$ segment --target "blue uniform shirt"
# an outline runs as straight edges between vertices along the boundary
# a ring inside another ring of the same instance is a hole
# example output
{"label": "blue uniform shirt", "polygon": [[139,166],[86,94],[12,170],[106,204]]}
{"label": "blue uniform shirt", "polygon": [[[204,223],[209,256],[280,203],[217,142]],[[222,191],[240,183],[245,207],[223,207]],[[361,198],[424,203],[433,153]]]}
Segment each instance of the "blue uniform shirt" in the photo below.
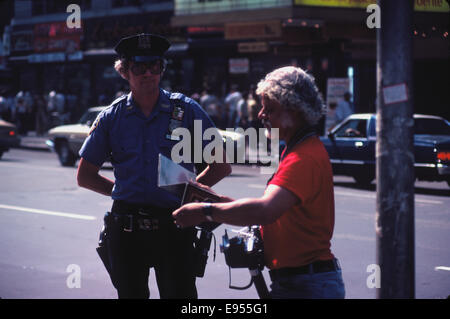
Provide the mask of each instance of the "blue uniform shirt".
{"label": "blue uniform shirt", "polygon": [[[171,208],[179,206],[180,198],[157,186],[158,176],[158,157],[160,153],[171,159],[171,148],[180,141],[169,138],[171,131],[177,127],[183,127],[190,130],[192,137],[194,132],[194,120],[202,120],[202,131],[215,126],[209,117],[195,101],[179,93],[170,93],[160,88],[159,100],[148,118],[134,103],[131,93],[116,100],[108,107],[100,113],[92,126],[90,134],[85,141],[79,153],[85,160],[99,167],[110,158],[114,168],[115,184],[112,193],[113,200],[122,200],[132,203],[139,203]],[[194,171],[194,163],[181,164],[189,170]],[[203,141],[202,150],[207,143]]]}

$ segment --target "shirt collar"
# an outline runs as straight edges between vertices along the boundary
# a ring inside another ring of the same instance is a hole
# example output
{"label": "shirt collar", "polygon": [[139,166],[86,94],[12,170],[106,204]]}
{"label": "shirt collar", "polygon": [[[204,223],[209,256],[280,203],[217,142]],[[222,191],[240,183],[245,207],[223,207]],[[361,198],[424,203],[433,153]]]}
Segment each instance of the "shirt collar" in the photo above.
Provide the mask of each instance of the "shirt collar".
{"label": "shirt collar", "polygon": [[136,105],[135,105],[132,97],[132,93],[131,92],[127,95],[125,107],[126,107],[126,115],[128,115],[136,112],[137,110]]}
{"label": "shirt collar", "polygon": [[171,113],[173,110],[173,106],[166,91],[160,88],[160,92],[159,97],[157,104],[156,109],[162,112],[169,113]]}
{"label": "shirt collar", "polygon": [[[168,95],[167,92],[160,88],[159,97],[154,109],[151,113],[160,113],[158,112],[170,113],[173,111],[173,107],[171,103]],[[126,115],[129,115],[137,112],[139,110],[134,102],[131,91],[127,96],[126,101],[125,108],[126,106]]]}

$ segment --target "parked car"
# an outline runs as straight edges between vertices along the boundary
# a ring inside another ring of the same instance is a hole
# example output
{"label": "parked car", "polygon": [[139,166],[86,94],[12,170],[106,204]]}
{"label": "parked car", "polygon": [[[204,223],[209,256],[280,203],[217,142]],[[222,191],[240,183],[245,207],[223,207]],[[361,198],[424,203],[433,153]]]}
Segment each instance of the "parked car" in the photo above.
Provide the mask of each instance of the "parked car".
{"label": "parked car", "polygon": [[91,126],[97,116],[106,106],[91,107],[83,114],[78,123],[65,125],[57,126],[48,131],[49,139],[46,143],[52,151],[56,152],[61,165],[64,166],[74,166],[78,158],[79,158],[78,153],[85,139],[88,135]]}
{"label": "parked car", "polygon": [[[334,174],[352,176],[358,184],[369,184],[375,179],[375,168],[376,162],[375,155],[376,133],[376,114],[353,114],[338,125],[326,136],[321,138],[329,154]],[[437,181],[447,181],[450,187],[450,123],[443,118],[436,116],[414,114],[414,135],[415,175],[418,180]]]}
{"label": "parked car", "polygon": [[4,120],[0,119],[0,158],[2,157],[3,153],[7,151],[11,148],[14,147],[18,147],[20,144],[20,138],[17,134],[17,129],[15,125]]}
{"label": "parked car", "polygon": [[[105,106],[96,106],[88,109],[83,115],[77,124],[61,125],[49,130],[49,139],[45,142],[51,150],[57,153],[61,166],[74,166],[79,157],[78,153],[81,148],[84,141],[88,135],[91,126],[100,112],[107,107]],[[231,139],[235,148],[244,142],[244,135],[237,132],[218,130],[224,140],[227,138]]]}

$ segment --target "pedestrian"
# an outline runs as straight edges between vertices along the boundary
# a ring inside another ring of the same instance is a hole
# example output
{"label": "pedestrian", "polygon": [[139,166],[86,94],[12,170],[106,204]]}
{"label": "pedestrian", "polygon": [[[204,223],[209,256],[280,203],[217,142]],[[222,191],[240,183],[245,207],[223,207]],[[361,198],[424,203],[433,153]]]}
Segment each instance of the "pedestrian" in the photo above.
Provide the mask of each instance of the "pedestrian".
{"label": "pedestrian", "polygon": [[260,127],[260,121],[258,118],[258,114],[260,110],[260,107],[258,102],[256,98],[255,97],[254,92],[255,91],[251,90],[247,98],[247,104],[248,112],[247,110],[249,122],[250,127],[257,129],[261,128]]}
{"label": "pedestrian", "polygon": [[[114,49],[120,57],[115,63],[115,68],[122,77],[129,82],[131,92],[117,99],[108,107],[98,115],[80,151],[81,158],[76,179],[79,185],[105,195],[113,197],[112,213],[105,215],[106,235],[111,271],[111,278],[120,298],[149,298],[148,280],[150,267],[154,267],[160,298],[197,298],[197,291],[195,283],[195,258],[193,242],[196,237],[196,228],[178,229],[174,224],[171,213],[180,205],[180,198],[158,187],[158,154],[171,158],[171,148],[180,140],[173,130],[181,127],[189,129],[192,135],[194,120],[201,120],[203,131],[214,126],[206,114],[196,102],[180,93],[171,93],[160,88],[160,81],[165,68],[164,54],[170,46],[169,40],[161,36],[149,34],[139,34],[121,39]],[[229,174],[232,170],[229,164],[211,163],[197,175],[197,182],[208,185],[213,185]],[[99,174],[99,169],[109,157],[114,168],[114,181]],[[183,163],[184,168],[194,171],[194,163]]]}
{"label": "pedestrian", "polygon": [[323,102],[312,77],[300,68],[290,66],[274,70],[259,82],[256,93],[262,98],[262,109],[258,115],[271,136],[273,128],[279,128],[279,138],[285,140],[287,144],[276,172],[268,182],[263,196],[259,198],[246,198],[234,201],[226,196],[221,196],[223,203],[193,203],[184,205],[173,213],[177,224],[184,227],[200,224],[206,220],[235,225],[261,225],[264,248],[264,257],[272,281],[270,295],[274,298],[344,298],[345,290],[340,265],[330,248],[334,225],[334,217],[335,213],[332,170],[329,158],[326,150],[313,128],[322,115]]}
{"label": "pedestrian", "polygon": [[202,107],[208,115],[211,118],[215,125],[221,127],[221,118],[220,114],[221,108],[220,102],[217,96],[213,94],[209,88],[203,90],[199,102]]}
{"label": "pedestrian", "polygon": [[238,87],[236,84],[232,84],[231,87],[230,92],[225,98],[225,102],[227,110],[227,127],[230,128],[235,128],[239,122],[240,121],[237,110],[239,101],[242,99],[242,94],[238,91]]}
{"label": "pedestrian", "polygon": [[243,92],[240,99],[237,104],[237,117],[238,121],[236,123],[236,127],[240,127],[246,130],[249,126],[249,118],[247,100],[248,93],[247,92]]}
{"label": "pedestrian", "polygon": [[21,91],[17,93],[15,100],[15,107],[16,123],[19,134],[26,136],[28,131],[28,126],[27,124],[28,112],[29,114],[27,102],[25,98],[25,92]]}
{"label": "pedestrian", "polygon": [[351,93],[349,92],[345,92],[344,95],[344,99],[339,101],[336,108],[335,115],[337,123],[339,123],[352,114],[353,114],[353,109],[350,101],[351,97]]}
{"label": "pedestrian", "polygon": [[34,96],[35,110],[35,125],[36,135],[38,136],[42,136],[47,130],[48,120],[47,107],[46,102],[42,94],[35,94]]}
{"label": "pedestrian", "polygon": [[326,135],[339,123],[336,116],[336,111],[337,103],[333,102],[332,101],[327,109],[327,111],[325,121],[325,133]]}

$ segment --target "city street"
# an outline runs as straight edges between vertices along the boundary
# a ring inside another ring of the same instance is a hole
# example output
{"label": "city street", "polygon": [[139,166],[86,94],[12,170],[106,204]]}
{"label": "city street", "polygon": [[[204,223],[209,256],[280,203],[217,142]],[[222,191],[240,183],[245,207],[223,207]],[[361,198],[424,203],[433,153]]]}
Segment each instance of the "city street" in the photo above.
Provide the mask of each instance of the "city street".
{"label": "city street", "polygon": [[[98,235],[103,223],[103,214],[110,209],[112,202],[109,198],[78,187],[76,181],[76,168],[60,167],[56,154],[44,151],[20,149],[10,149],[0,161],[0,298],[89,298],[116,298],[116,293],[96,252]],[[332,249],[342,266],[347,298],[363,298],[372,299],[376,297],[376,289],[373,284],[373,266],[376,262],[375,214],[376,197],[375,184],[369,189],[358,188],[352,178],[337,176],[335,182],[336,220]],[[446,183],[416,182],[415,208],[416,254],[416,298],[447,298],[450,294],[450,272],[444,269],[450,269],[450,189]],[[205,276],[197,280],[199,298],[225,299],[244,298],[257,298],[255,287],[245,290],[233,290],[228,288],[229,280],[228,268],[219,247],[225,230],[238,227],[222,226],[215,230],[216,242],[216,260],[213,261],[214,240],[210,252]],[[259,167],[243,166],[233,166],[233,174],[215,186],[214,191],[236,198],[262,196],[269,175],[261,173]],[[251,279],[247,269],[233,270],[231,274],[232,285],[245,287]],[[150,298],[159,298],[154,273],[150,272]],[[114,171],[107,165],[100,173],[112,178]],[[74,271],[79,271],[79,286],[73,279]],[[266,268],[264,274],[266,282],[271,283]]]}

